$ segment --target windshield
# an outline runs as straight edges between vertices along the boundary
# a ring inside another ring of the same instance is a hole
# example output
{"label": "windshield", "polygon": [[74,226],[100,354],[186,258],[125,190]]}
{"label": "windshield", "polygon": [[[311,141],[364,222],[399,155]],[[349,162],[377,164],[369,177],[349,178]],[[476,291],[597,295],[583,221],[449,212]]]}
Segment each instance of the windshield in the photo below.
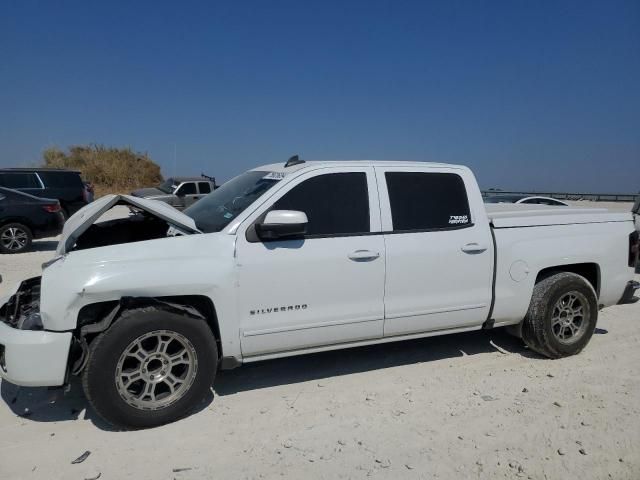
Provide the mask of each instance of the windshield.
{"label": "windshield", "polygon": [[176,187],[174,179],[170,178],[165,181],[156,187],[160,190],[165,193],[173,193]]}
{"label": "windshield", "polygon": [[263,171],[249,171],[227,182],[185,210],[184,213],[194,219],[198,229],[206,233],[217,232],[224,228],[250,205],[280,180],[282,176],[276,173]]}

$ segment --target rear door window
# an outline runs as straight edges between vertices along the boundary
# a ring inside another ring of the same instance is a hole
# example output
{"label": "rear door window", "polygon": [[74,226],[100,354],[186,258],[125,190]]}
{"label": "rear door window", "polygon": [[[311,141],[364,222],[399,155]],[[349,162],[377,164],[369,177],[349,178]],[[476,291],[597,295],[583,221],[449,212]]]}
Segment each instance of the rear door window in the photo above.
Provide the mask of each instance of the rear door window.
{"label": "rear door window", "polygon": [[0,186],[16,189],[41,189],[42,187],[35,173],[27,172],[5,172],[0,174]]}
{"label": "rear door window", "polygon": [[211,186],[209,182],[200,182],[198,183],[199,193],[202,194],[207,194],[211,192]]}
{"label": "rear door window", "polygon": [[385,176],[391,209],[393,227],[393,231],[423,231],[462,228],[471,225],[471,218],[466,189],[463,180],[459,175],[450,173],[394,172],[386,172]]}
{"label": "rear door window", "polygon": [[60,172],[52,171],[43,171],[39,173],[46,188],[75,188],[79,189],[84,187],[80,176],[78,173],[61,171]]}

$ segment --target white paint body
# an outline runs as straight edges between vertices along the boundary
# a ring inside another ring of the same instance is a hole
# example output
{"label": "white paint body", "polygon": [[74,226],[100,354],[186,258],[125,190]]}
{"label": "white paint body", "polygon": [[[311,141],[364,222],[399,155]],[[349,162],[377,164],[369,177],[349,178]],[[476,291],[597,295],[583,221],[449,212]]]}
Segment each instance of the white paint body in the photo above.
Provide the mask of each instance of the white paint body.
{"label": "white paint body", "polygon": [[[13,383],[27,385],[63,385],[70,342],[82,307],[127,296],[152,297],[198,294],[212,299],[220,330],[222,354],[241,362],[440,334],[480,329],[490,314],[496,326],[519,324],[527,311],[537,274],[545,268],[580,263],[595,263],[599,270],[599,305],[616,305],[634,272],[628,265],[628,238],[634,227],[631,214],[611,213],[603,210],[531,205],[485,205],[473,174],[466,167],[413,162],[309,162],[285,169],[280,165],[269,165],[255,170],[286,173],[285,177],[218,233],[187,235],[67,252],[71,243],[65,241],[82,222],[80,216],[92,217],[91,211],[80,212],[70,219],[59,248],[62,258],[43,270],[40,309],[45,332],[19,331],[0,324],[0,342],[6,349],[7,370],[0,373]],[[293,241],[251,242],[246,238],[247,229],[291,188],[309,178],[333,172],[365,172],[369,188],[370,230],[369,234]],[[467,190],[473,226],[464,229],[426,232],[393,233],[386,183],[384,172],[447,172],[460,174]],[[195,230],[192,219],[162,206],[160,214],[185,231]],[[492,292],[495,265],[495,299]],[[153,202],[141,206],[153,210]]]}

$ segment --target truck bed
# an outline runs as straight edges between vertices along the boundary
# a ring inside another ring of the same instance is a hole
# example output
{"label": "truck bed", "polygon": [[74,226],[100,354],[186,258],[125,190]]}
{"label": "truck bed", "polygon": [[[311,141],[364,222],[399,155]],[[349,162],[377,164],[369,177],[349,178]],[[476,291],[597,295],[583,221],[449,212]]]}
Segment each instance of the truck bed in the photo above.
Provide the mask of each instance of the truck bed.
{"label": "truck bed", "polygon": [[566,207],[558,206],[511,204],[485,204],[486,211],[490,222],[494,228],[532,227],[539,226],[618,222],[632,221],[632,214],[623,212],[612,212],[603,208]]}

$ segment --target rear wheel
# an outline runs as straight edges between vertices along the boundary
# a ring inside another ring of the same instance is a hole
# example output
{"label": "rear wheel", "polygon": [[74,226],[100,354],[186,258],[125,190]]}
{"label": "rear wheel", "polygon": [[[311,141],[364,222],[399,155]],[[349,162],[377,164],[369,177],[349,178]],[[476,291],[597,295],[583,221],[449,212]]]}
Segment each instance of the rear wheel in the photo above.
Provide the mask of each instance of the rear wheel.
{"label": "rear wheel", "polygon": [[0,253],[20,253],[26,251],[30,246],[32,242],[32,231],[26,226],[19,223],[10,223],[0,227]]}
{"label": "rear wheel", "polygon": [[188,414],[208,393],[213,382],[217,368],[217,351],[215,339],[204,320],[180,315],[151,307],[126,311],[115,324],[91,343],[88,362],[83,375],[83,386],[88,400],[99,415],[115,426],[127,428],[147,428],[171,422]]}
{"label": "rear wheel", "polygon": [[558,358],[579,353],[588,343],[595,329],[598,315],[597,295],[590,283],[582,276],[566,272],[562,272],[550,276],[540,281],[535,285],[530,306],[522,326],[522,338],[529,347],[541,354],[550,358]]}

